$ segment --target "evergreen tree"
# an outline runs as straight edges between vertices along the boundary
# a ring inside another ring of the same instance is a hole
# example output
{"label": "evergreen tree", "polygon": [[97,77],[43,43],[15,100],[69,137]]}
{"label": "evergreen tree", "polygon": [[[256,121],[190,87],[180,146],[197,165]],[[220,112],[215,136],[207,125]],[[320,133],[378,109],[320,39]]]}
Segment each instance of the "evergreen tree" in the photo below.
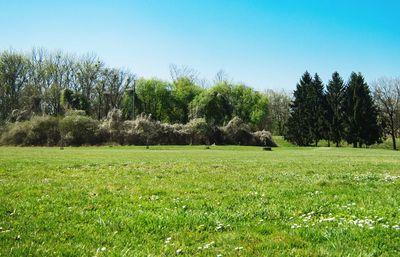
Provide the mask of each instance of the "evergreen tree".
{"label": "evergreen tree", "polygon": [[323,139],[324,132],[326,121],[325,123],[324,96],[324,86],[322,81],[318,74],[316,73],[312,82],[308,93],[309,97],[308,101],[310,117],[309,115],[309,124],[314,142],[317,147],[319,140]]}
{"label": "evergreen tree", "polygon": [[344,119],[343,108],[345,93],[345,86],[343,80],[337,71],[332,74],[332,79],[328,83],[327,87],[326,100],[326,110],[327,132],[327,139],[328,141],[332,140],[336,145],[337,148],[344,136]]}
{"label": "evergreen tree", "polygon": [[346,100],[345,104],[346,116],[346,139],[348,143],[353,144],[353,147],[362,147],[362,145],[371,145],[380,141],[381,135],[381,130],[377,120],[378,111],[373,102],[369,88],[360,72],[357,74],[353,72],[351,75],[350,80],[346,89]]}
{"label": "evergreen tree", "polygon": [[285,139],[297,145],[301,146],[305,146],[310,145],[313,141],[313,134],[311,128],[310,117],[313,115],[310,111],[310,100],[309,102],[311,87],[312,89],[313,80],[309,72],[306,71],[303,75],[296,87],[296,89],[294,92],[294,99],[291,104],[290,116],[288,120],[286,133],[284,136]]}

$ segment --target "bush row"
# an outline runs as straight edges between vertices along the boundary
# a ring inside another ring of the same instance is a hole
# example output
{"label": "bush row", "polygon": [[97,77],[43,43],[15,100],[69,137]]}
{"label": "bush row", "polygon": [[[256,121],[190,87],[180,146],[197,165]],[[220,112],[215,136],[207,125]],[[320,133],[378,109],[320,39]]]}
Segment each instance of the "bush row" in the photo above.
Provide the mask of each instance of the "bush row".
{"label": "bush row", "polygon": [[206,122],[203,118],[194,119],[185,125],[179,124],[167,124],[152,120],[143,114],[134,120],[123,120],[122,115],[120,110],[112,110],[103,121],[98,121],[86,116],[84,112],[80,111],[74,111],[67,113],[65,117],[61,118],[46,116],[37,116],[28,121],[12,123],[6,125],[2,132],[0,139],[0,144],[5,145],[36,146],[65,146],[98,145],[110,143],[114,143],[124,145],[153,145],[157,144],[168,145],[209,144],[216,144],[221,145],[225,144],[242,145],[275,146],[270,133],[266,131],[262,131],[252,132],[249,126],[240,119],[236,117],[231,120],[226,126],[220,127],[212,126]]}

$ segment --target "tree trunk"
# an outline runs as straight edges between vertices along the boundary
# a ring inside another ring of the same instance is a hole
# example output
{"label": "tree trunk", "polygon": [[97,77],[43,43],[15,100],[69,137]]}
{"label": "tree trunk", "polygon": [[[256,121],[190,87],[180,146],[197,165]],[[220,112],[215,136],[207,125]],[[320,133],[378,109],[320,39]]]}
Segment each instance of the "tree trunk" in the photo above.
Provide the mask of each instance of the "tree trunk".
{"label": "tree trunk", "polygon": [[353,148],[357,148],[357,142],[354,142],[353,144]]}
{"label": "tree trunk", "polygon": [[392,133],[391,134],[392,138],[393,150],[397,150],[396,141],[395,133],[393,127],[392,129]]}

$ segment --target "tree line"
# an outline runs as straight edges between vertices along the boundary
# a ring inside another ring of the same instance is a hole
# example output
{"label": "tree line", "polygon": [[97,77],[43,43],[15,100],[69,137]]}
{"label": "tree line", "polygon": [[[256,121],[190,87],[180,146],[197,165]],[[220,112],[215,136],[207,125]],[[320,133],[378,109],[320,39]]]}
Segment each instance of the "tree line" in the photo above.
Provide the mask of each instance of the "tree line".
{"label": "tree line", "polygon": [[216,125],[224,125],[234,117],[238,117],[256,129],[262,129],[266,127],[268,122],[268,98],[266,93],[257,91],[243,84],[235,84],[226,79],[223,73],[219,73],[212,87],[205,87],[197,77],[196,72],[185,67],[171,66],[171,72],[172,82],[152,78],[150,79],[138,78],[130,71],[109,67],[93,55],[89,55],[78,57],[60,52],[50,53],[41,49],[34,49],[31,53],[27,54],[10,51],[3,51],[0,55],[0,121],[7,121],[11,122],[27,119],[35,115],[63,116],[68,110],[84,110],[86,114],[98,120],[104,119],[111,110],[118,109],[122,110],[124,119],[131,119],[142,113],[149,115],[155,120],[170,123],[180,123],[185,124],[194,118],[205,118],[208,123]]}
{"label": "tree line", "polygon": [[305,72],[298,83],[293,95],[294,98],[290,106],[290,116],[287,122],[287,129],[284,136],[286,140],[300,146],[317,145],[320,140],[327,140],[329,145],[331,141],[339,147],[343,139],[354,147],[368,146],[380,142],[384,136],[388,135],[392,136],[393,149],[397,149],[396,140],[399,132],[400,110],[400,84],[398,79],[383,79],[373,82],[375,92],[371,91],[362,74],[353,72],[346,84],[338,72],[334,72],[326,87],[317,73],[313,77],[309,72]]}
{"label": "tree line", "polygon": [[372,92],[361,73],[352,73],[347,84],[336,71],[326,87],[317,73],[313,76],[307,72],[302,76],[293,95],[283,91],[268,90],[263,93],[241,83],[233,83],[224,72],[218,72],[213,83],[206,83],[200,79],[197,72],[186,67],[170,66],[171,82],[154,78],[137,78],[135,74],[127,70],[110,67],[93,55],[76,56],[57,52],[48,52],[42,49],[33,49],[29,54],[12,51],[4,51],[0,53],[0,125],[27,120],[35,116],[47,116],[62,117],[72,110],[83,110],[86,115],[98,121],[106,120],[109,113],[115,110],[120,110],[122,120],[133,120],[142,114],[153,120],[171,124],[187,124],[192,120],[203,118],[208,125],[223,127],[236,117],[248,125],[252,131],[269,130],[275,135],[284,135],[285,139],[299,146],[318,145],[319,140],[326,140],[339,146],[343,140],[357,147],[377,143],[387,136],[392,138],[393,148],[397,148],[395,139],[399,136],[400,112],[400,79],[383,78],[373,82]]}

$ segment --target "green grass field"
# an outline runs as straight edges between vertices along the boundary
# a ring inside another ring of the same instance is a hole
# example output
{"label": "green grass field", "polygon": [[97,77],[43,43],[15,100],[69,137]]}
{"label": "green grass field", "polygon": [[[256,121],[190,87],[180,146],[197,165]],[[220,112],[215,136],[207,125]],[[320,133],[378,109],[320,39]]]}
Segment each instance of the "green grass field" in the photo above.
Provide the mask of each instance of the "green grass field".
{"label": "green grass field", "polygon": [[400,153],[384,149],[320,148],[281,147],[269,152],[257,147],[240,147],[218,146],[207,149],[203,146],[154,146],[148,150],[143,147],[113,147],[51,148],[0,147],[0,256],[7,256],[204,256],[400,256]]}

